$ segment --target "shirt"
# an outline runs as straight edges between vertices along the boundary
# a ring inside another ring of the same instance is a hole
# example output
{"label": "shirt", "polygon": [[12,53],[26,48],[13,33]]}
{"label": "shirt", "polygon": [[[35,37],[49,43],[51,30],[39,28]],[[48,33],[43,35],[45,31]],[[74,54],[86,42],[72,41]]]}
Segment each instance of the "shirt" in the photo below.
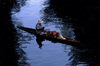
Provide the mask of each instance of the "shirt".
{"label": "shirt", "polygon": [[38,30],[43,28],[43,26],[41,24],[37,23],[36,26],[37,31]]}

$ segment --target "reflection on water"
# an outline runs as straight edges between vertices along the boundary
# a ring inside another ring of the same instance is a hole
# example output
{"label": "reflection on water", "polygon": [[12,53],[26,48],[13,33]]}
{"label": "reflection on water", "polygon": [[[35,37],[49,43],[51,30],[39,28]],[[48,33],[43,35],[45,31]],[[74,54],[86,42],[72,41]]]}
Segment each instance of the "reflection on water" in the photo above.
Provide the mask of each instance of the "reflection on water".
{"label": "reflection on water", "polygon": [[[18,60],[19,64],[19,65],[24,66],[81,66],[85,65],[83,64],[76,65],[81,61],[77,59],[81,57],[79,56],[81,55],[77,54],[79,52],[75,52],[78,50],[74,50],[74,47],[68,45],[64,45],[60,43],[53,43],[49,41],[46,41],[48,40],[42,42],[42,43],[43,44],[39,43],[41,38],[37,39],[38,38],[34,35],[32,35],[24,31],[17,29],[18,31],[18,38],[19,42],[18,42],[19,44],[17,50],[20,56],[19,61]],[[64,23],[62,18],[60,18],[56,17],[56,15],[53,11],[52,9],[48,8],[47,3],[46,5],[42,5],[47,1],[43,0],[28,0],[27,2],[26,0],[26,5],[22,7],[21,7],[20,11],[13,14],[12,17],[12,21],[14,22],[15,26],[18,25],[20,25],[31,28],[35,28],[36,22],[37,24],[38,19],[42,18],[43,22],[44,27],[45,25],[45,30],[55,30],[60,33],[66,36],[70,36],[69,37],[74,39],[75,37],[73,30],[75,30],[71,27],[72,25],[67,24],[69,23]],[[40,48],[41,46],[41,50]],[[81,50],[80,51],[81,53]]]}

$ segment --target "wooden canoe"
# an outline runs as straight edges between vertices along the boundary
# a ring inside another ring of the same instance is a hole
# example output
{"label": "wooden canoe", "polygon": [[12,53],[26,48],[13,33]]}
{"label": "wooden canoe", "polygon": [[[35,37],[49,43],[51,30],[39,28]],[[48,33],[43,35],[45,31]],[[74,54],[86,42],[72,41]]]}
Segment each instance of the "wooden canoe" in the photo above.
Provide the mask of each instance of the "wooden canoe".
{"label": "wooden canoe", "polygon": [[57,42],[70,45],[75,46],[79,46],[80,43],[81,42],[73,39],[71,39],[67,37],[64,38],[68,38],[66,40],[60,39],[55,38],[44,35],[41,35],[37,34],[35,29],[25,27],[19,26],[21,27],[16,27],[27,32],[35,35],[43,39],[51,41],[55,43],[59,43]]}

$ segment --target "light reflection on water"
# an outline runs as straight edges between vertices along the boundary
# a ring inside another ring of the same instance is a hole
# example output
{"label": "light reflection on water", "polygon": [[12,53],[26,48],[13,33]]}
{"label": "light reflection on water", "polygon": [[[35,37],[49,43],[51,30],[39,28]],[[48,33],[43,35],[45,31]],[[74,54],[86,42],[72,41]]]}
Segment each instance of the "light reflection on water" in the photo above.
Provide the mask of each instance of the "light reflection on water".
{"label": "light reflection on water", "polygon": [[[63,45],[60,43],[53,43],[49,41],[46,41],[48,40],[42,42],[43,45],[41,49],[37,47],[39,46],[38,45],[36,41],[36,37],[33,36],[35,35],[32,35],[26,32],[19,30],[18,30],[21,34],[22,32],[23,37],[20,36],[20,40],[19,41],[21,49],[25,52],[25,56],[27,57],[26,62],[27,63],[31,64],[29,65],[32,66],[70,66],[70,64],[68,64],[72,61],[70,60],[69,60],[72,55],[69,55],[69,54],[71,51],[72,47],[68,45]],[[55,17],[56,16],[52,13],[54,12],[51,12],[51,15],[49,15],[48,14],[48,19],[51,21],[46,20],[47,17],[45,17],[46,14],[40,11],[43,11],[44,7],[45,7],[47,6],[42,4],[46,1],[44,0],[28,0],[27,2],[26,0],[26,5],[22,7],[21,7],[20,11],[12,15],[13,21],[16,22],[15,25],[20,24],[26,27],[33,28],[35,28],[36,22],[37,24],[38,19],[43,18],[43,25],[44,25],[46,30],[57,30],[55,31],[62,33],[60,34],[64,34],[72,38],[75,38],[74,33],[72,28],[68,26],[68,24],[66,25],[60,22],[63,21],[59,18]],[[52,19],[51,17],[49,18],[49,16],[51,16],[52,15]],[[16,19],[16,20],[13,19],[17,18]],[[20,60],[22,59],[18,59]],[[18,61],[20,62],[22,61]],[[25,37],[26,36],[28,37]],[[30,38],[32,39],[29,39]]]}

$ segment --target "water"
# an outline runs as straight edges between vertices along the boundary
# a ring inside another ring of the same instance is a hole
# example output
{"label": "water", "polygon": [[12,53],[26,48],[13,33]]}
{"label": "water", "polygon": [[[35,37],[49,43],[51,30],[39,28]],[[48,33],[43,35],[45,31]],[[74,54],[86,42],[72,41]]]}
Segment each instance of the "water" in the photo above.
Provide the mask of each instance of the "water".
{"label": "water", "polygon": [[[85,66],[87,64],[79,64],[77,65],[77,63],[78,62],[74,62],[73,59],[74,59],[73,54],[74,56],[73,49],[74,47],[67,45],[59,43],[54,43],[50,41],[46,40],[41,43],[43,44],[42,48],[39,48],[38,44],[37,44],[35,35],[32,35],[24,31],[20,30],[16,28],[17,29],[19,34],[20,34],[19,39],[19,46],[20,50],[18,50],[19,55],[24,54],[21,56],[20,57],[18,61],[19,61],[19,66],[21,65],[22,66],[29,66],[27,65],[32,66],[72,66],[70,65],[74,66]],[[45,11],[44,11],[49,4],[44,5],[44,2],[45,4],[46,0],[27,0],[25,5],[21,7],[20,11],[12,14],[12,20],[15,25],[15,26],[20,25],[25,26],[23,27],[35,28],[35,26],[37,22],[40,18],[43,20],[43,26],[45,26],[45,30],[55,30],[61,34],[68,36],[69,36],[69,37],[74,39],[75,37],[73,30],[75,30],[71,27],[72,26],[64,23],[63,23],[62,19],[57,17],[56,16],[51,8],[48,12],[47,14]],[[73,62],[75,63],[74,65]],[[13,10],[12,12],[14,12]],[[72,57],[72,60],[71,58]]]}

